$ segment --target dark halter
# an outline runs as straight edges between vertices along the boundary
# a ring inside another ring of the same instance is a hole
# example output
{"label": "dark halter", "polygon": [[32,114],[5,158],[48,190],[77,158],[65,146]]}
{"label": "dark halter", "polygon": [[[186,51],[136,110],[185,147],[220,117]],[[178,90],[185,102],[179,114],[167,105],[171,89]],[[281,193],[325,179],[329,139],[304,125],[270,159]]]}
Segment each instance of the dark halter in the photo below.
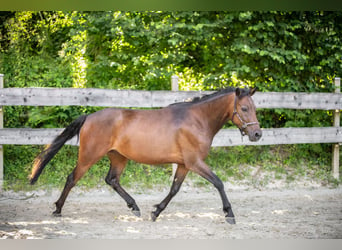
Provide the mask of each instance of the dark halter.
{"label": "dark halter", "polygon": [[235,96],[234,103],[234,109],[232,117],[232,119],[231,119],[233,123],[237,126],[237,124],[235,124],[233,120],[234,120],[234,116],[236,115],[241,122],[242,124],[241,128],[239,127],[238,127],[240,131],[242,136],[246,135],[245,129],[249,126],[259,124],[258,122],[248,122],[248,123],[243,120],[237,111],[237,96]]}

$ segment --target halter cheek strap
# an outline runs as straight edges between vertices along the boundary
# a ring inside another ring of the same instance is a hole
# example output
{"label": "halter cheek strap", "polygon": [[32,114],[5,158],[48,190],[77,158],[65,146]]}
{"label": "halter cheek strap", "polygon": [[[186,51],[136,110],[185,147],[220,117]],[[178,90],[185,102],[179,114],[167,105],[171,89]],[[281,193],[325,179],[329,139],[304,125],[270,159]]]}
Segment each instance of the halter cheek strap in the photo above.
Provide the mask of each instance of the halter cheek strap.
{"label": "halter cheek strap", "polygon": [[240,127],[238,127],[240,131],[242,136],[246,135],[245,129],[249,126],[259,124],[258,122],[248,122],[248,123],[243,120],[237,111],[237,98],[235,95],[234,104],[234,110],[233,112],[232,119],[231,119],[233,123],[237,126],[238,125],[234,123],[234,116],[236,115],[242,124],[242,126]]}

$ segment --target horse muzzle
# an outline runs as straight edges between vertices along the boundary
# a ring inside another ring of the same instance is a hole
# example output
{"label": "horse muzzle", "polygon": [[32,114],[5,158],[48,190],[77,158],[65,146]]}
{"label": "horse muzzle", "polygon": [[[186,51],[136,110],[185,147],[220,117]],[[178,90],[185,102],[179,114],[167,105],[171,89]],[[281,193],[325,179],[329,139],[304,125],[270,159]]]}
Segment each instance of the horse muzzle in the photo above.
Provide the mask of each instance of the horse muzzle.
{"label": "horse muzzle", "polygon": [[260,128],[259,129],[255,129],[250,131],[248,131],[249,140],[253,142],[259,141],[259,140],[262,136],[262,132]]}

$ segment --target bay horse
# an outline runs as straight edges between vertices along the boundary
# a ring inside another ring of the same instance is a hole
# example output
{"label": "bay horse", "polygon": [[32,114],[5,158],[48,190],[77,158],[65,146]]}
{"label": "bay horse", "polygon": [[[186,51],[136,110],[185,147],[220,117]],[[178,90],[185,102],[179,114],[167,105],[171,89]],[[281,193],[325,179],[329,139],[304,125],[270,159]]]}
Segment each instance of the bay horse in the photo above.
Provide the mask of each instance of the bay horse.
{"label": "bay horse", "polygon": [[67,141],[77,135],[79,136],[79,143],[78,160],[75,168],[67,178],[65,186],[56,204],[56,210],[52,213],[56,216],[61,216],[61,210],[70,191],[88,170],[93,165],[104,156],[107,155],[110,161],[110,168],[105,180],[126,202],[128,206],[136,216],[140,216],[140,210],[135,201],[120,185],[120,176],[129,160],[150,165],[173,163],[178,165],[170,191],[163,201],[154,207],[157,209],[150,214],[154,222],[179,190],[181,185],[189,171],[196,173],[214,185],[221,197],[225,216],[228,223],[235,224],[235,220],[231,205],[226,195],[222,181],[215,175],[204,161],[209,152],[214,136],[229,119],[240,129],[242,135],[248,135],[250,141],[257,141],[261,138],[262,134],[256,115],[256,109],[251,96],[255,93],[255,89],[237,88],[231,87],[202,97],[195,98],[191,101],[176,103],[160,109],[148,110],[138,110],[114,108],[107,108],[88,115],[82,115],[65,128],[62,133],[35,158],[29,183],[34,184],[47,164]]}

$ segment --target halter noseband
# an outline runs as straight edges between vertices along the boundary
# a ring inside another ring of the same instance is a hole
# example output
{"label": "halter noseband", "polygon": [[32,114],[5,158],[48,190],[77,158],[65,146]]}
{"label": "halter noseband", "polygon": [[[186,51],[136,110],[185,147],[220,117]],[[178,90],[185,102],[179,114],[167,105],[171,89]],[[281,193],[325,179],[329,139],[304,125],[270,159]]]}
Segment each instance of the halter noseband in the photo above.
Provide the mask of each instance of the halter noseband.
{"label": "halter noseband", "polygon": [[233,123],[237,126],[237,124],[235,124],[233,120],[234,120],[234,116],[236,115],[241,122],[242,124],[241,128],[239,127],[238,127],[240,131],[242,136],[246,135],[246,132],[244,130],[249,126],[259,124],[258,122],[248,122],[248,123],[243,120],[237,111],[237,96],[235,96],[234,103],[234,109],[232,117],[232,119],[231,119]]}

